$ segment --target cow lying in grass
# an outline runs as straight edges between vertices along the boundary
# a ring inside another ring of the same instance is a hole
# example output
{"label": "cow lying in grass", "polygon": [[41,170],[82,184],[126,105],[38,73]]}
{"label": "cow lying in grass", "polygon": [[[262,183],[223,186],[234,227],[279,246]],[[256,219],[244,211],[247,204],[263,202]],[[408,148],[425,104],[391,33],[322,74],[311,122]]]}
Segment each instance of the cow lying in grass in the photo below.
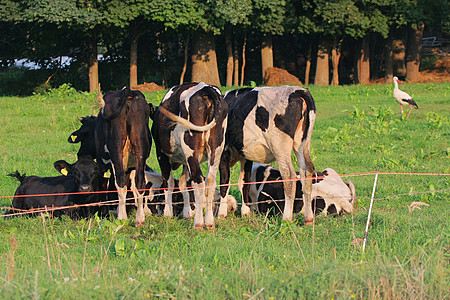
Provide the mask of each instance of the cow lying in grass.
{"label": "cow lying in grass", "polygon": [[[328,214],[352,213],[357,204],[354,184],[349,179],[345,184],[335,170],[328,168],[321,172],[315,172],[312,187],[312,191],[311,195],[312,201],[312,209],[315,214],[323,213]],[[268,165],[259,164],[255,164],[252,168],[250,181],[255,183],[250,185],[249,197],[254,211],[265,213],[271,210],[275,213],[279,214],[283,211],[285,203],[284,198],[284,188],[280,171]],[[299,179],[296,183],[296,194],[294,204],[294,212],[298,213],[304,210],[304,206],[302,190],[302,184]],[[276,181],[274,182],[258,183],[264,181]]]}
{"label": "cow lying in grass", "polygon": [[[52,177],[43,177],[22,175],[17,171],[8,175],[14,177],[21,183],[17,189],[11,206],[16,209],[23,210],[69,206],[98,202],[98,193],[88,194],[83,194],[86,193],[99,191],[101,184],[103,172],[101,172],[100,167],[88,156],[83,156],[75,163],[71,164],[63,160],[55,161],[54,168],[64,175]],[[59,216],[65,213],[82,217],[87,217],[93,212],[93,208],[84,207],[77,210],[73,209],[65,210],[54,210],[53,216]],[[80,194],[71,194],[67,195],[67,193],[76,193],[83,192]],[[35,196],[35,195],[43,194],[43,196]],[[13,209],[12,213],[17,211]]]}
{"label": "cow lying in grass", "polygon": [[[157,214],[163,214],[164,206],[164,193],[165,189],[162,188],[163,183],[163,179],[162,175],[152,170],[145,171],[145,177],[146,185],[144,195],[144,211],[146,215]],[[182,194],[179,189],[179,180],[174,179],[175,188],[173,190],[173,213],[175,216],[179,215],[181,216],[183,212],[184,202]],[[237,209],[237,201],[232,195],[228,195],[227,199],[228,207],[228,213],[234,213]],[[220,200],[220,191],[215,188],[214,197],[214,214],[217,216]],[[129,188],[133,193],[137,192],[134,184],[135,170],[132,170],[129,174],[130,184]],[[187,193],[189,193],[190,203],[194,203],[194,193],[192,190]],[[196,208],[191,204],[192,211]],[[155,204],[149,206],[150,202]],[[206,203],[204,203],[205,208]]]}

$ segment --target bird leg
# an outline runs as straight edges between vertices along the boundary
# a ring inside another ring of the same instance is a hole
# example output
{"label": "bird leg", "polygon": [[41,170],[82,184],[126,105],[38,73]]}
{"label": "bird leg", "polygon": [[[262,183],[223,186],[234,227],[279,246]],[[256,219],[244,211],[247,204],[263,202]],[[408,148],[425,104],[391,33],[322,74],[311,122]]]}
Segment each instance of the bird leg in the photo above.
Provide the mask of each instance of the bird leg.
{"label": "bird leg", "polygon": [[403,111],[403,106],[401,104],[401,113],[403,116],[404,109]]}
{"label": "bird leg", "polygon": [[410,104],[408,104],[410,108],[410,110],[408,114],[407,119],[408,119],[412,110],[412,108]]}

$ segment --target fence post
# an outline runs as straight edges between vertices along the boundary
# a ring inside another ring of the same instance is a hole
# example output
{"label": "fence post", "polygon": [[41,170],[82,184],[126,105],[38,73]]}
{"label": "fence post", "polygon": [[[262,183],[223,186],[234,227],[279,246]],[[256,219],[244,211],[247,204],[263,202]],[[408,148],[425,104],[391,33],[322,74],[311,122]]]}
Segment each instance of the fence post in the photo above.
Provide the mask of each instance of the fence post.
{"label": "fence post", "polygon": [[[373,189],[371,199],[368,215],[367,222],[366,226],[364,239],[362,251],[362,255],[364,255],[365,248],[368,236],[369,225],[370,221],[373,204],[374,197],[376,188],[379,171],[379,167],[378,165],[375,177]],[[362,263],[362,260],[361,261]]]}

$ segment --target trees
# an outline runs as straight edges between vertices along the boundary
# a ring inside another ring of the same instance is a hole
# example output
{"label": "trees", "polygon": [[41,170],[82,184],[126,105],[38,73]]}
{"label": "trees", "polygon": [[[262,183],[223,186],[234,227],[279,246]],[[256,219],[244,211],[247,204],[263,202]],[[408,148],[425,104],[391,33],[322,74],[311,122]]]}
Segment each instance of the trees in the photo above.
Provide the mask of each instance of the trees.
{"label": "trees", "polygon": [[[217,60],[215,50],[214,34],[221,32],[214,19],[214,3],[209,1],[193,0],[180,1],[178,0],[157,0],[151,2],[150,12],[154,20],[162,23],[166,27],[181,32],[184,37],[184,48],[189,46],[187,41],[192,41],[192,53],[191,57],[192,65],[192,70],[191,81],[203,81],[210,84],[220,86],[220,82],[217,65]],[[188,52],[185,48],[185,63],[183,70],[185,70],[187,61]],[[180,83],[184,80],[180,77]],[[182,73],[184,78],[184,71]]]}
{"label": "trees", "polygon": [[[76,87],[93,91],[98,87],[98,52],[111,55],[120,66],[99,71],[102,79],[115,77],[114,87],[128,80],[128,68],[130,86],[136,86],[139,80],[157,79],[155,73],[170,78],[169,85],[183,82],[190,72],[190,80],[220,85],[219,70],[221,76],[226,75],[226,86],[243,84],[245,59],[252,79],[263,77],[266,69],[272,66],[283,67],[290,66],[300,52],[304,55],[313,51],[306,64],[305,84],[309,83],[309,68],[315,66],[315,84],[329,84],[338,85],[343,79],[338,73],[342,47],[347,50],[346,67],[355,76],[352,82],[367,83],[370,78],[370,60],[373,66],[385,64],[377,69],[378,73],[384,71],[388,80],[394,75],[392,45],[397,38],[403,42],[406,56],[400,58],[399,65],[405,66],[405,75],[410,81],[415,79],[419,69],[421,40],[424,30],[449,30],[449,1],[403,0],[393,1],[375,0],[186,0],[0,0],[0,28],[3,34],[0,38],[0,58],[3,66],[9,65],[17,58],[27,58],[43,66],[56,65],[51,58],[69,54],[77,64],[76,75],[84,80],[84,84]],[[380,41],[386,42],[386,59],[378,58],[381,51]],[[216,40],[224,44],[216,55]],[[138,75],[138,64],[144,60],[153,62],[139,66],[141,71]],[[170,75],[177,72],[181,75],[176,79]],[[100,64],[100,68],[108,64],[104,59]],[[158,70],[150,74],[149,68]],[[372,58],[375,54],[377,58],[377,64]],[[47,76],[53,76],[49,70]]]}
{"label": "trees", "polygon": [[282,0],[253,0],[252,29],[261,35],[261,51],[262,73],[262,77],[264,81],[265,72],[268,68],[273,67],[273,44],[272,35],[280,35],[284,33],[285,17],[285,11],[286,1]]}
{"label": "trees", "polygon": [[251,0],[227,0],[229,1],[220,0],[216,1],[215,14],[218,20],[217,24],[225,36],[226,49],[227,57],[226,86],[239,85],[239,72],[238,35],[246,34],[244,33],[249,30],[250,22],[249,17],[252,13],[252,5]]}

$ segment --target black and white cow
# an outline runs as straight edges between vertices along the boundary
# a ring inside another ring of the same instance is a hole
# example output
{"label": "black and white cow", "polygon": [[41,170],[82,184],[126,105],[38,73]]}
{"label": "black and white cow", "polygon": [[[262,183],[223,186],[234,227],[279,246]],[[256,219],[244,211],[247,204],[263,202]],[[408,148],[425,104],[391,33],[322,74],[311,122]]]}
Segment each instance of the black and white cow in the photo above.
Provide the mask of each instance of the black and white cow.
{"label": "black and white cow", "polygon": [[[126,206],[127,182],[126,171],[133,166],[136,170],[135,185],[138,190],[143,190],[145,187],[145,177],[144,172],[146,165],[146,160],[150,154],[151,142],[151,136],[148,123],[151,107],[145,99],[144,95],[140,92],[125,88],[118,91],[112,91],[108,92],[102,97],[99,91],[98,97],[101,108],[97,118],[97,123],[95,127],[95,138],[97,162],[106,166],[111,166],[113,173],[115,186],[117,190],[119,199],[118,214],[118,219],[127,219]],[[137,192],[138,206],[136,214],[136,223],[138,226],[144,224],[145,218],[143,200],[143,191]]]}
{"label": "black and white cow", "polygon": [[[164,189],[162,188],[163,182],[163,178],[161,174],[153,170],[146,170],[145,173],[146,186],[144,196],[144,211],[146,215],[150,215],[156,213],[162,214],[164,211],[164,205],[158,205],[158,203],[164,202]],[[184,201],[179,188],[179,180],[174,179],[173,204],[173,215],[182,215],[184,203]],[[233,195],[228,195],[227,201],[228,205],[228,213],[234,213],[237,209],[237,202]],[[220,201],[220,191],[215,188],[214,195],[214,214],[216,217]],[[130,190],[135,190],[134,184],[135,170],[132,170],[129,175],[131,185],[130,186]],[[190,203],[193,204],[194,200],[193,190],[188,187]],[[153,202],[151,206],[149,207],[150,202]]]}
{"label": "black and white cow", "polygon": [[[183,216],[187,218],[191,216],[189,201],[189,196],[186,187],[187,180],[191,181],[195,196],[195,204],[194,228],[200,228],[205,225],[209,227],[214,226],[213,205],[213,196],[216,183],[216,176],[225,141],[225,134],[227,123],[227,107],[218,88],[202,83],[193,83],[172,87],[164,97],[159,108],[154,115],[152,130],[152,134],[155,141],[156,153],[163,177],[163,187],[169,187],[166,191],[164,215],[168,217],[172,216],[172,190],[174,186],[172,171],[183,165],[183,170],[179,184],[183,194],[184,203]],[[199,164],[204,161],[208,161],[208,170],[205,190],[205,181]],[[202,208],[206,197],[206,215],[204,220]]]}
{"label": "black and white cow", "polygon": [[[17,189],[12,204],[13,208],[24,210],[35,208],[72,206],[74,204],[83,205],[81,204],[96,203],[98,200],[98,193],[92,193],[100,190],[104,174],[98,164],[93,161],[91,157],[87,156],[82,156],[73,165],[63,160],[55,161],[54,166],[63,176],[48,177],[28,176],[22,175],[17,171],[8,175],[19,180],[21,184]],[[83,207],[77,212],[70,208],[70,213],[77,213],[82,217],[87,217],[95,210],[88,207]],[[57,211],[52,214],[58,216],[68,211]],[[69,193],[80,193],[81,194],[71,194]],[[34,196],[40,194],[44,196]]]}
{"label": "black and white cow", "polygon": [[[228,105],[228,126],[226,134],[226,145],[222,155],[220,170],[221,195],[223,198],[229,193],[230,169],[237,161],[241,161],[241,171],[238,184],[243,198],[241,211],[243,215],[249,213],[248,200],[248,194],[249,186],[243,183],[249,181],[252,163],[269,163],[277,161],[283,179],[291,179],[297,177],[291,158],[291,154],[294,150],[299,165],[304,197],[306,203],[305,216],[306,224],[310,224],[314,218],[311,208],[311,180],[305,178],[310,177],[314,171],[314,166],[310,157],[311,136],[315,120],[315,104],[313,98],[307,89],[296,86],[282,86],[280,87],[267,87],[247,88],[229,91],[225,94],[224,99]],[[286,202],[283,215],[283,220],[292,220],[295,191],[295,182],[285,180],[284,185]],[[218,216],[226,216],[226,201],[222,201]]]}
{"label": "black and white cow", "polygon": [[[311,195],[312,199],[312,209],[315,214],[322,212],[325,214],[340,214],[341,212],[352,213],[357,204],[354,184],[350,179],[344,183],[338,173],[334,169],[328,168],[321,172],[315,172],[313,176],[312,191]],[[252,210],[258,211],[264,213],[270,210],[280,214],[284,208],[285,203],[284,198],[284,188],[280,171],[268,165],[260,164],[253,164],[250,181],[253,182],[250,186],[249,196]],[[294,205],[294,213],[300,213],[304,208],[301,180],[296,181],[296,193]]]}

